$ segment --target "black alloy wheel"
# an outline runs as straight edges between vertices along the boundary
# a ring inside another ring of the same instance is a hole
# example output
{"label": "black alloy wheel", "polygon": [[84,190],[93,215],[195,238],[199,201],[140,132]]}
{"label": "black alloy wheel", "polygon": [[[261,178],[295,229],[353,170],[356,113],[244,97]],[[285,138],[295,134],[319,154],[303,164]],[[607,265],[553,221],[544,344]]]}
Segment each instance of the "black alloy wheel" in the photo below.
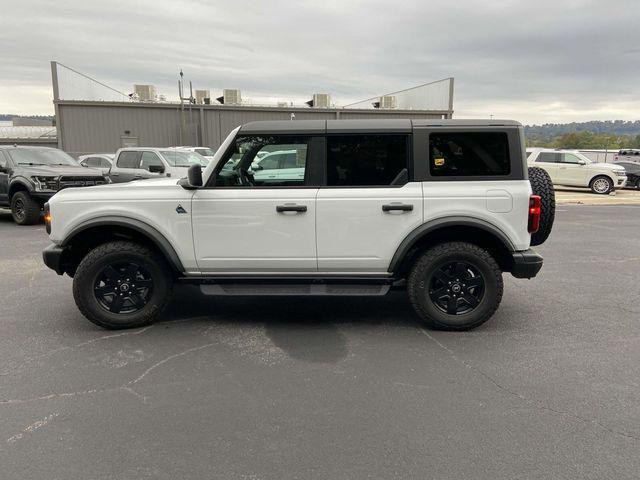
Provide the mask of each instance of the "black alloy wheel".
{"label": "black alloy wheel", "polygon": [[116,314],[127,314],[134,313],[144,308],[153,293],[153,280],[148,271],[138,264],[121,262],[108,265],[97,275],[94,284],[94,295],[99,305],[107,311]]}
{"label": "black alloy wheel", "polygon": [[460,261],[446,263],[438,267],[433,273],[430,282],[428,296],[433,303],[441,312],[451,315],[463,315],[472,312],[480,303],[483,297],[485,288],[485,281],[480,271],[472,264]]}

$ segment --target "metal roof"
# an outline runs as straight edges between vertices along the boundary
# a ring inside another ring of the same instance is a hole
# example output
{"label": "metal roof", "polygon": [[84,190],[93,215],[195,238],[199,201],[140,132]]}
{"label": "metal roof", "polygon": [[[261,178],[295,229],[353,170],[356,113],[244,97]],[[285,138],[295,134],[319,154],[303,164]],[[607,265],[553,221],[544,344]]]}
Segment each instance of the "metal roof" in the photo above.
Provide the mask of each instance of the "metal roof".
{"label": "metal roof", "polygon": [[0,126],[0,138],[9,139],[29,139],[44,138],[55,139],[57,136],[57,131],[56,127],[48,126]]}

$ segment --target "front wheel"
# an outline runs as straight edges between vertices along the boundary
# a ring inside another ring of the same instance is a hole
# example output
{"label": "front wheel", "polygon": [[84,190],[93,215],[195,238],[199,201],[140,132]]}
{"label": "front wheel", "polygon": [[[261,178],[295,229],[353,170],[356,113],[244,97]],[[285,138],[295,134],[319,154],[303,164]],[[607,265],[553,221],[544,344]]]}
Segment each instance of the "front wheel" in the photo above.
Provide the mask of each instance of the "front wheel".
{"label": "front wheel", "polygon": [[416,262],[408,278],[407,286],[410,300],[418,315],[431,327],[449,330],[467,330],[477,327],[489,319],[495,312],[500,304],[503,292],[502,272],[494,258],[485,250],[475,245],[464,242],[451,242],[438,245],[426,251]]}
{"label": "front wheel", "polygon": [[110,329],[136,328],[152,323],[165,307],[169,300],[173,284],[173,276],[164,258],[154,250],[142,245],[126,241],[113,241],[99,246],[88,253],[80,263],[73,279],[73,292],[75,301],[82,314],[94,324]]}
{"label": "front wheel", "polygon": [[40,204],[29,195],[28,192],[20,191],[13,195],[11,202],[11,208],[12,216],[16,224],[21,225],[32,225],[38,223],[40,218],[41,208]]}
{"label": "front wheel", "polygon": [[605,176],[596,176],[590,183],[590,187],[593,193],[600,194],[610,194],[614,187],[612,180]]}

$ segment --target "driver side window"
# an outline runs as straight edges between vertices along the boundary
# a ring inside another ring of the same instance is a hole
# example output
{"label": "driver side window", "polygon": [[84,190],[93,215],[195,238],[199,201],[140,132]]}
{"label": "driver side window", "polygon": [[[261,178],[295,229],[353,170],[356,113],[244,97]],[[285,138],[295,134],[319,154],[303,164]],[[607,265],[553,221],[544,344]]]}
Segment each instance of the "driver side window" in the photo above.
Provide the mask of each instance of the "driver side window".
{"label": "driver side window", "polygon": [[216,186],[251,187],[301,186],[305,184],[305,178],[309,137],[247,135],[238,137],[235,141],[233,149],[217,173],[216,180]]}

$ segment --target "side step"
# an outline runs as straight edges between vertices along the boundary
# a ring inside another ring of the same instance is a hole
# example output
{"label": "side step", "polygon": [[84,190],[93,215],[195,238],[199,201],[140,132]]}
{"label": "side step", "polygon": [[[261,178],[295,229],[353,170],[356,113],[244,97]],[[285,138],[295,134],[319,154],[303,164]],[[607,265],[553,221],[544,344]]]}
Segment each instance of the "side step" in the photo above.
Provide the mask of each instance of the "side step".
{"label": "side step", "polygon": [[204,295],[247,296],[383,296],[389,292],[391,285],[378,285],[372,284],[366,285],[342,284],[234,284],[226,283],[228,284],[204,284],[199,287]]}
{"label": "side step", "polygon": [[179,280],[183,283],[192,283],[199,284],[202,293],[206,295],[243,296],[381,296],[386,295],[394,284],[394,279],[387,277],[270,277],[236,277],[229,276],[225,277],[184,277]]}

